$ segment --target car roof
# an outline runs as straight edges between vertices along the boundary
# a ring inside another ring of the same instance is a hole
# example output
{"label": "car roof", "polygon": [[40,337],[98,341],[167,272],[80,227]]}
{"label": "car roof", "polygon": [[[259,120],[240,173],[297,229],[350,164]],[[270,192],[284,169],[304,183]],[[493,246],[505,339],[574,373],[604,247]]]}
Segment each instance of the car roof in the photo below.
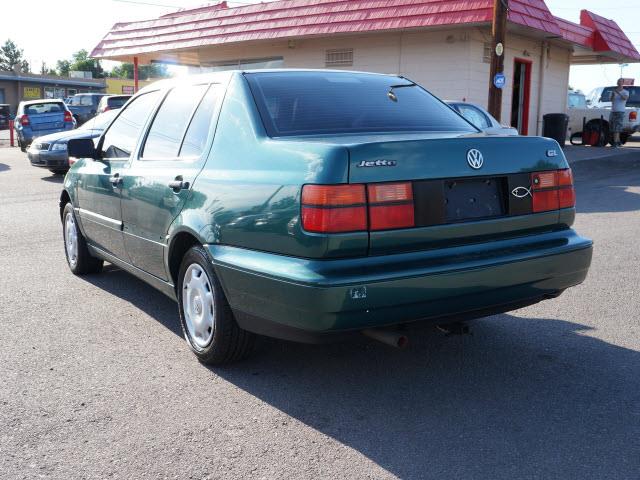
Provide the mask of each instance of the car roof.
{"label": "car roof", "polygon": [[41,100],[37,100],[21,101],[20,104],[23,105],[39,104],[48,103],[64,103],[62,99],[39,99]]}
{"label": "car roof", "polygon": [[78,93],[72,96],[72,97],[77,96],[102,96],[109,95],[105,93],[93,92],[88,92],[86,93]]}

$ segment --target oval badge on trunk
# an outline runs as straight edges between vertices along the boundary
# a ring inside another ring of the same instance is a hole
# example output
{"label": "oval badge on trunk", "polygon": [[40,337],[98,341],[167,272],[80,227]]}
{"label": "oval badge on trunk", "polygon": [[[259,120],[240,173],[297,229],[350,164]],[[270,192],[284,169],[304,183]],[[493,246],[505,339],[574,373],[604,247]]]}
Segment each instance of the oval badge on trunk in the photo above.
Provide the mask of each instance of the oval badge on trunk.
{"label": "oval badge on trunk", "polygon": [[467,153],[467,161],[470,167],[474,169],[480,169],[483,165],[484,161],[482,153],[476,149],[470,149]]}

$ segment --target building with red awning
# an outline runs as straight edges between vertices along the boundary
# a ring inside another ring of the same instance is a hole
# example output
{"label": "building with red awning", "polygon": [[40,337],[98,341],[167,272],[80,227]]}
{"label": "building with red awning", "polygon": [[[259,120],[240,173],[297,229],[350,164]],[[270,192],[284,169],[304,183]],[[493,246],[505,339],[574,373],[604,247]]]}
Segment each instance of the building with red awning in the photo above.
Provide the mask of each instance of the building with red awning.
{"label": "building with red awning", "polygon": [[[229,9],[225,1],[215,5],[179,11],[150,20],[115,24],[90,55],[95,58],[141,63],[163,62],[191,66],[200,71],[211,71],[235,68],[331,68],[401,74],[421,84],[441,98],[470,101],[486,107],[490,68],[492,0],[282,0]],[[582,10],[579,24],[553,16],[543,0],[509,0],[508,33],[504,52],[506,84],[503,92],[502,122],[517,127],[522,134],[540,134],[543,114],[566,111],[569,70],[571,65],[584,64],[640,62],[640,54],[615,22],[586,10]]]}

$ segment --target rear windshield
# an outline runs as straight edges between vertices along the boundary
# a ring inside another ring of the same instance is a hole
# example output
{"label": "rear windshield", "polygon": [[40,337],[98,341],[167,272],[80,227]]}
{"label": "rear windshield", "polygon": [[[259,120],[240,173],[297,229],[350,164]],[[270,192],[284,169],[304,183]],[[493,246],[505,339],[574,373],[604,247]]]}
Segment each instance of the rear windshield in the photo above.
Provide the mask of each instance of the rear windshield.
{"label": "rear windshield", "polygon": [[477,132],[474,128],[451,109],[420,87],[402,78],[382,75],[326,72],[266,72],[246,74],[269,136],[281,136],[372,132]]}
{"label": "rear windshield", "polygon": [[[640,107],[640,86],[625,86],[624,89],[628,91],[630,95],[626,105],[629,107]],[[617,87],[608,87],[603,89],[600,101],[603,102],[611,102],[611,92]]]}
{"label": "rear windshield", "polygon": [[33,115],[55,113],[60,113],[65,111],[65,107],[63,103],[47,103],[29,104],[24,107],[24,113],[28,115]]}
{"label": "rear windshield", "polygon": [[112,108],[120,108],[126,103],[129,98],[130,97],[114,97],[112,98],[108,98],[107,102],[109,107]]}
{"label": "rear windshield", "polygon": [[77,95],[75,96],[70,98],[68,105],[75,106],[92,106],[93,104],[93,96],[87,95]]}

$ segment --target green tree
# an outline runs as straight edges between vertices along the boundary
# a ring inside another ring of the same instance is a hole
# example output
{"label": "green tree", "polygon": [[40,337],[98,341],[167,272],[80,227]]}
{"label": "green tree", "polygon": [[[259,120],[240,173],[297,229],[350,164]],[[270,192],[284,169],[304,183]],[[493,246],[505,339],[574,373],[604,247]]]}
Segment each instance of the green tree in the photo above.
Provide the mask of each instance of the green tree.
{"label": "green tree", "polygon": [[[140,65],[138,71],[140,80],[146,80],[150,78],[165,78],[170,76],[166,65],[162,64],[152,64],[148,65]],[[111,76],[115,78],[133,79],[133,70],[134,68],[133,63],[122,63],[121,65],[114,67],[111,71]]]}
{"label": "green tree", "polygon": [[75,71],[82,71],[86,72],[88,71],[92,72],[94,78],[104,78],[105,75],[99,60],[90,59],[87,50],[82,49],[72,55],[72,59],[70,63],[70,70]]}
{"label": "green tree", "polygon": [[29,72],[30,68],[29,64],[26,59],[25,60],[23,50],[18,48],[18,47],[12,40],[8,39],[3,46],[0,47],[0,70],[4,70],[8,71],[13,69],[15,66],[19,66],[23,72]]}
{"label": "green tree", "polygon": [[56,64],[56,71],[58,75],[66,77],[69,75],[71,64],[68,60],[58,60]]}

